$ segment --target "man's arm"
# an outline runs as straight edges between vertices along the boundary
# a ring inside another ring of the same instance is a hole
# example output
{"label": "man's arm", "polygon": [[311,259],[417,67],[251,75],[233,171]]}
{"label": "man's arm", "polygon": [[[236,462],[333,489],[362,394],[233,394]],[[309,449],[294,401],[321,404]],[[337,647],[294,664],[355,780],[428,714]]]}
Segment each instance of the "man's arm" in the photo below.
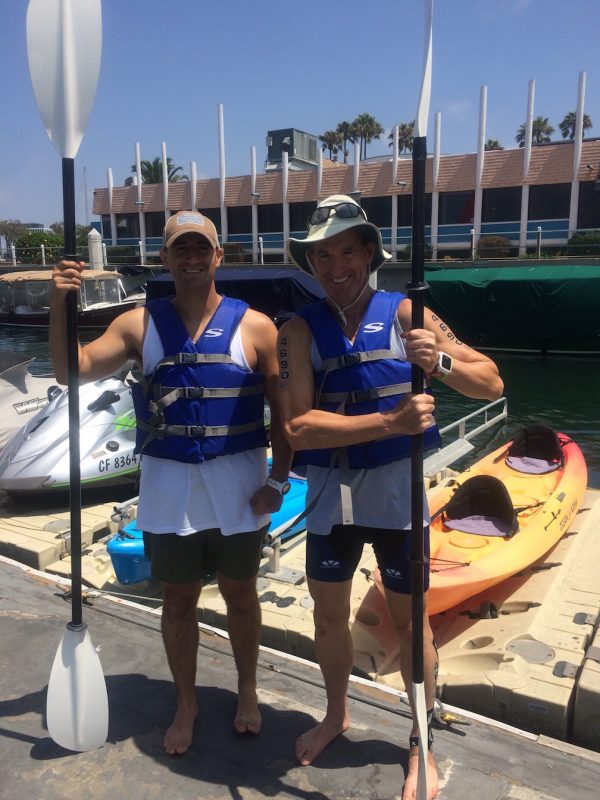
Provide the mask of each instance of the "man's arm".
{"label": "man's arm", "polygon": [[[83,346],[78,343],[80,383],[86,383],[110,375],[131,359],[141,362],[141,344],[143,340],[144,322],[144,308],[135,308],[116,317],[103,334],[91,343]],[[80,287],[83,263],[61,262],[53,268],[53,286],[50,307],[49,332],[50,353],[53,367],[57,381],[62,384],[68,383],[66,313],[66,296],[69,291],[78,291]]]}
{"label": "man's arm", "polygon": [[[270,433],[272,450],[271,476],[282,483],[288,479],[293,452],[288,443],[283,431],[277,393],[278,366],[276,352],[277,330],[272,321],[265,315],[249,309],[244,316],[243,337],[256,355],[256,367],[265,377],[265,396],[270,405],[271,415]],[[264,485],[253,497],[251,503],[255,513],[270,513],[279,509],[283,499],[277,490]]]}
{"label": "man's arm", "polygon": [[411,300],[403,300],[398,309],[398,317],[403,330],[406,343],[406,351],[408,360],[421,366],[425,373],[430,374],[435,371],[439,352],[444,352],[451,356],[453,361],[451,373],[443,377],[444,383],[467,397],[492,401],[498,399],[502,394],[504,387],[496,365],[491,359],[460,341],[445,322],[428,308],[424,308],[424,330],[411,330]]}
{"label": "man's arm", "polygon": [[285,433],[293,449],[297,450],[346,446],[385,438],[396,435],[421,433],[433,424],[434,400],[427,394],[412,396],[402,401],[391,411],[349,416],[313,408],[315,391],[313,372],[311,364],[311,335],[308,327],[302,318],[295,317],[283,326],[279,334],[278,347],[280,366],[279,391],[280,405]]}

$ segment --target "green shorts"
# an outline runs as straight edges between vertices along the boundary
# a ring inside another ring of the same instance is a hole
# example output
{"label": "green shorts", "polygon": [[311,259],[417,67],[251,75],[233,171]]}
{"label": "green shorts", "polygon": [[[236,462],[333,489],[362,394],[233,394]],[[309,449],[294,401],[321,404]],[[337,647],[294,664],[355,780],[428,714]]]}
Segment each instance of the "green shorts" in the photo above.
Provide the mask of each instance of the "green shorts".
{"label": "green shorts", "polygon": [[267,526],[257,530],[224,536],[219,529],[211,529],[187,535],[143,533],[145,555],[151,563],[151,570],[153,577],[160,581],[178,584],[191,583],[201,581],[216,573],[235,580],[249,580],[257,574]]}

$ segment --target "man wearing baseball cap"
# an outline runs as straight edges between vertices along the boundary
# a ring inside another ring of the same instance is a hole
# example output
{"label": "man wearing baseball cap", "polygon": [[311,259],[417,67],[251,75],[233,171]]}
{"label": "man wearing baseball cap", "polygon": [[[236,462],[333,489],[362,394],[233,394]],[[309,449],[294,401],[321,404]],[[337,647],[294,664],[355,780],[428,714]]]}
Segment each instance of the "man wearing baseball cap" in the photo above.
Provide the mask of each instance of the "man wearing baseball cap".
{"label": "man wearing baseball cap", "polygon": [[[118,316],[101,336],[88,345],[79,346],[80,382],[89,382],[111,374],[129,360],[137,361],[145,380],[132,388],[137,422],[137,451],[142,455],[137,525],[144,533],[144,543],[154,577],[161,582],[164,599],[162,625],[164,643],[176,690],[176,713],[163,741],[166,753],[183,755],[191,746],[198,709],[195,683],[198,642],[197,605],[204,578],[215,573],[227,607],[229,632],[238,672],[238,704],[233,726],[238,733],[258,733],[262,724],[255,686],[261,611],[256,592],[256,576],[270,513],[279,509],[286,489],[291,453],[282,433],[276,402],[277,367],[275,326],[268,317],[249,308],[246,303],[218,295],[213,279],[224,254],[213,222],[198,211],[178,211],[166,222],[160,255],[175,284],[175,296],[152,301]],[[50,324],[51,357],[58,381],[67,382],[66,292],[80,289],[83,263],[62,262],[54,268]],[[272,471],[268,474],[263,398],[271,404]]]}
{"label": "man wearing baseball cap", "polygon": [[[307,465],[307,575],[314,608],[316,649],[328,696],[325,719],[296,740],[296,756],[301,765],[311,764],[335,737],[350,727],[346,690],[354,659],[349,624],[351,583],[365,543],[373,544],[391,618],[398,633],[401,649],[401,670],[405,686],[411,687],[411,610],[410,559],[411,435],[424,433],[425,448],[437,447],[440,441],[434,418],[434,401],[430,388],[420,395],[411,395],[411,363],[417,363],[425,373],[467,396],[494,401],[504,387],[494,362],[461,343],[440,319],[426,308],[424,329],[411,329],[411,301],[402,294],[373,291],[368,277],[391,257],[383,248],[381,234],[356,201],[345,195],[334,195],[322,200],[310,217],[306,238],[287,240],[289,257],[300,269],[315,276],[327,298],[305,308],[281,328],[278,341],[280,365],[279,394],[285,432],[298,461]],[[427,613],[424,620],[425,691],[429,716],[429,744],[432,748],[431,721],[434,706],[437,655]],[[411,734],[408,769],[402,799],[415,798],[419,744],[416,723]],[[428,767],[431,799],[438,794],[437,768],[430,748]],[[428,526],[424,537],[428,557]],[[426,510],[424,525],[430,524]]]}

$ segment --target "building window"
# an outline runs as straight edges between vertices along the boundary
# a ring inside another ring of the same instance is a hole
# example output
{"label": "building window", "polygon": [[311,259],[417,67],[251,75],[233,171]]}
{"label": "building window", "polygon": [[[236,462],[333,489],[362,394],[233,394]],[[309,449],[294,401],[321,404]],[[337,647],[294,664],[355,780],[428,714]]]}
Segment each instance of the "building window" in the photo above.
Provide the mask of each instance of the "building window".
{"label": "building window", "polygon": [[308,226],[308,219],[317,206],[315,201],[309,202],[290,203],[290,230],[298,232],[307,230]]}
{"label": "building window", "polygon": [[[398,195],[398,227],[406,227],[412,225],[412,195]],[[425,198],[425,224],[430,225],[431,220],[432,200],[432,196],[429,192]]]}
{"label": "building window", "polygon": [[162,237],[165,223],[165,214],[162,212],[147,212],[145,215],[146,237]]}
{"label": "building window", "polygon": [[102,215],[101,219],[102,235],[103,239],[112,239],[111,219],[110,215]]}
{"label": "building window", "polygon": [[379,227],[391,227],[391,215],[392,201],[390,197],[366,197],[362,196],[361,203],[369,221]]}
{"label": "building window", "polygon": [[564,184],[532,185],[529,192],[529,208],[528,219],[533,220],[556,219],[565,219],[569,218],[570,208],[570,203],[571,183]]}
{"label": "building window", "polygon": [[482,196],[482,223],[517,221],[521,219],[521,201],[522,191],[521,187],[504,187],[506,188],[484,189]]}
{"label": "building window", "polygon": [[581,229],[590,228],[596,229],[600,227],[600,190],[595,188],[595,181],[586,181],[579,184],[579,201],[577,227]]}
{"label": "building window", "polygon": [[472,224],[474,215],[474,200],[475,194],[472,190],[468,192],[452,192],[440,193],[439,200],[439,225],[452,224]]}
{"label": "building window", "polygon": [[260,233],[279,232],[283,231],[283,210],[281,204],[267,204],[263,205],[258,205],[258,229]]}
{"label": "building window", "polygon": [[247,206],[232,206],[227,208],[228,218],[228,234],[247,234],[252,232],[252,217],[251,206]]}
{"label": "building window", "polygon": [[216,228],[219,235],[221,235],[221,213],[220,208],[199,208],[198,211],[212,221]]}
{"label": "building window", "polygon": [[116,217],[117,239],[139,238],[140,233],[139,228],[139,218],[138,214],[124,214],[122,215],[117,215]]}

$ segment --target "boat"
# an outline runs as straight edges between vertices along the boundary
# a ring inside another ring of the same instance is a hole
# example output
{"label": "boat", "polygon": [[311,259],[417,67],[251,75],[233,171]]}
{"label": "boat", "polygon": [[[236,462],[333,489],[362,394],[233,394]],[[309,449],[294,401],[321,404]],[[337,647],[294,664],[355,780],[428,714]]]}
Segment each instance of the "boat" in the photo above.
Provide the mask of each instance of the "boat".
{"label": "boat", "polygon": [[34,414],[47,405],[52,397],[61,392],[53,375],[39,376],[32,375],[28,368],[35,359],[18,352],[10,351],[2,351],[0,355],[0,396],[1,400],[0,423],[0,452],[14,433],[26,423]]}
{"label": "boat", "polygon": [[[324,297],[323,291],[314,278],[295,268],[281,268],[248,266],[237,268],[219,267],[215,274],[215,285],[218,292],[230,297],[240,299],[248,303],[250,307],[263,313],[270,317],[278,327],[300,309]],[[146,285],[147,299],[155,299],[175,294],[174,285],[170,273],[164,273],[149,280]]]}
{"label": "boat", "polygon": [[[587,469],[584,457],[578,445],[565,433],[556,433],[546,426],[537,424],[521,429],[511,441],[496,449],[456,476],[444,482],[430,494],[430,585],[428,595],[428,611],[431,616],[453,607],[467,599],[504,581],[528,567],[546,554],[568,530],[582,502],[587,483]],[[383,593],[380,573],[375,571],[375,586]]]}
{"label": "boat", "polygon": [[[49,323],[49,312],[52,283],[52,270],[32,270],[9,273],[0,276],[0,325],[28,327],[47,327]],[[121,275],[117,272],[85,269],[78,304],[78,326],[83,329],[105,329],[116,316],[143,303],[146,295],[138,289],[135,294],[126,292]]]}
{"label": "boat", "polygon": [[[600,355],[600,265],[569,263],[524,263],[520,265],[496,265],[492,262],[460,268],[427,268],[427,289],[425,300],[428,307],[442,318],[451,328],[460,333],[461,339],[479,350],[501,353],[533,353],[561,355]],[[505,313],[509,306],[511,311],[509,325]],[[468,316],[458,310],[469,307]]]}
{"label": "boat", "polygon": [[[143,533],[137,527],[135,519],[131,520],[131,509],[135,507],[136,498],[115,508],[115,515],[124,523],[115,535],[111,537],[107,543],[107,551],[110,556],[117,580],[122,584],[127,585],[146,581],[151,579],[150,563],[144,554]],[[305,478],[293,473],[289,478],[290,490],[284,497],[280,510],[273,513],[270,525],[266,535],[264,556],[270,555],[280,543],[289,539],[305,529],[304,512],[307,486]]]}
{"label": "boat", "polygon": [[[121,373],[81,386],[79,390],[80,414],[81,481],[83,488],[96,488],[119,485],[136,480],[139,457],[134,453],[136,428],[131,391],[128,364]],[[31,495],[35,493],[65,491],[69,486],[69,449],[68,390],[57,387],[58,391],[51,392],[49,402],[16,431],[6,444],[0,455],[0,489],[12,495]]]}

